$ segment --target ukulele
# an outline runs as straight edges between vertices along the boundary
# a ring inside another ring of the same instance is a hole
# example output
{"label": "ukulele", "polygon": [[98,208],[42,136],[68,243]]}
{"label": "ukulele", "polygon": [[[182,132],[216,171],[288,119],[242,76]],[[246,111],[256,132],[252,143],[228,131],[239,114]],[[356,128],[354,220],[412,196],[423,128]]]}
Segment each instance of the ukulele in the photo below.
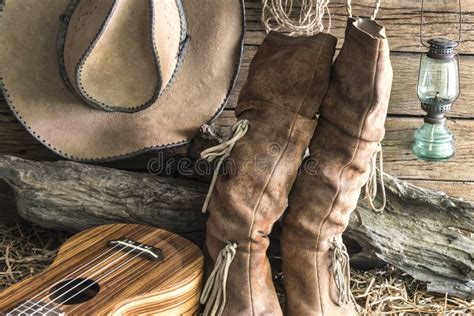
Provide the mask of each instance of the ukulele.
{"label": "ukulele", "polygon": [[163,230],[140,225],[124,224],[114,224],[96,227],[77,234],[65,242],[51,266],[37,276],[23,281],[5,290],[0,293],[0,315],[36,315],[41,316],[78,315],[194,315],[198,313],[203,274],[203,257],[199,248],[184,238]]}

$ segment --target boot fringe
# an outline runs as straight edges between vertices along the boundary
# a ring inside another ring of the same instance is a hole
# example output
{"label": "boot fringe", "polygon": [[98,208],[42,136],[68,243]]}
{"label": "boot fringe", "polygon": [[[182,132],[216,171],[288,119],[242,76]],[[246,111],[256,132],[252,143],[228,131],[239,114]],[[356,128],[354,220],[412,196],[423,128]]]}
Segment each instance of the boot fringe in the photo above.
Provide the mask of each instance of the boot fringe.
{"label": "boot fringe", "polygon": [[338,293],[338,298],[337,305],[342,306],[355,301],[352,295],[350,287],[350,272],[349,257],[346,246],[344,244],[340,235],[335,237],[332,242],[332,248],[333,252],[332,257],[332,262],[331,266],[334,279]]}
{"label": "boot fringe", "polygon": [[[386,206],[386,193],[384,184],[383,159],[383,154],[382,145],[379,143],[376,150],[371,158],[370,165],[370,171],[369,178],[365,186],[365,196],[372,210],[378,213],[383,212]],[[380,207],[376,207],[374,203],[377,196],[378,187],[377,184],[377,172],[379,175],[381,187],[382,199],[382,204]],[[376,167],[377,155],[379,159],[379,168]]]}
{"label": "boot fringe", "polygon": [[200,300],[201,304],[205,305],[205,309],[202,315],[207,316],[207,315],[218,316],[222,315],[226,304],[226,283],[230,266],[236,254],[237,244],[228,241],[227,244],[219,253],[213,270],[209,276],[204,287]]}
{"label": "boot fringe", "polygon": [[202,208],[202,213],[206,213],[210,200],[220,169],[224,161],[230,154],[236,142],[242,138],[247,132],[249,127],[249,121],[244,119],[245,120],[239,120],[232,128],[232,133],[229,139],[222,143],[215,146],[209,148],[201,152],[200,157],[210,162],[214,161],[216,158],[220,157],[214,171],[210,186]]}

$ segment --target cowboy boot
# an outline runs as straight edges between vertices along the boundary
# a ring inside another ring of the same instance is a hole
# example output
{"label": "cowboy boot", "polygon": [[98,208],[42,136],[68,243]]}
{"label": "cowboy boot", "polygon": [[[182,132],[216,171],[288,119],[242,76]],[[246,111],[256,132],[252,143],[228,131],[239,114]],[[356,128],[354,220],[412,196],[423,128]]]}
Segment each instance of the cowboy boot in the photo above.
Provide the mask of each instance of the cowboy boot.
{"label": "cowboy boot", "polygon": [[350,277],[349,258],[341,237],[348,224],[351,213],[356,207],[361,189],[368,180],[370,175],[375,175],[370,167],[385,132],[384,127],[392,81],[392,70],[389,58],[389,48],[385,35],[384,28],[372,20],[349,18],[344,44],[334,64],[329,89],[321,107],[318,125],[309,146],[310,155],[304,162],[289,197],[289,207],[284,215],[281,240],[284,282],[286,297],[286,310],[289,315],[349,315],[356,314],[356,306],[350,291]]}
{"label": "cowboy boot", "polygon": [[226,158],[222,174],[214,176],[204,208],[209,210],[205,246],[207,268],[211,270],[204,288],[201,301],[205,306],[204,315],[278,315],[282,313],[272,281],[271,269],[266,254],[269,243],[268,235],[287,205],[287,196],[294,181],[305,150],[313,134],[316,123],[314,118],[328,87],[336,41],[335,37],[323,33],[309,37],[293,37],[271,32],[264,41],[250,65],[248,78],[240,93],[236,114],[239,120],[233,129],[233,136],[226,142],[202,152],[201,156],[210,160],[220,157],[216,170]]}

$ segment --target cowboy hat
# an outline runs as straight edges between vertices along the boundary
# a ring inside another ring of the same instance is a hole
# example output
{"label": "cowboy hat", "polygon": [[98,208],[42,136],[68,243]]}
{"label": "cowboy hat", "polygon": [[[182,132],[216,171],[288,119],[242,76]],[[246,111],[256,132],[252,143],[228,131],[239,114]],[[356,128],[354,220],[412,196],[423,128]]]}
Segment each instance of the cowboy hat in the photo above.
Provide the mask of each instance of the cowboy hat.
{"label": "cowboy hat", "polygon": [[28,131],[49,148],[66,158],[83,161],[107,161],[126,157],[149,150],[174,146],[187,142],[195,136],[202,125],[211,121],[221,112],[237,75],[241,57],[244,27],[244,17],[242,0],[31,0],[6,1],[0,14],[0,86],[11,109]]}

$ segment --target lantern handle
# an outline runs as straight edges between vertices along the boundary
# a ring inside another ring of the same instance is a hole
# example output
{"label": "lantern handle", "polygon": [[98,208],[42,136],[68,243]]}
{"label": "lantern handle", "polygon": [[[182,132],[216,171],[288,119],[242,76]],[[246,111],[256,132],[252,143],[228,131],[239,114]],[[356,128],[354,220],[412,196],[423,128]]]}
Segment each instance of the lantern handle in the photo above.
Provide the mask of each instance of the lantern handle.
{"label": "lantern handle", "polygon": [[[423,25],[424,19],[423,21],[424,15],[424,0],[421,0],[421,4],[420,25],[420,33],[419,35],[421,44],[429,49],[429,45],[424,41],[423,32]],[[457,47],[461,44],[462,40],[462,22],[463,24],[462,15],[462,7],[461,0],[458,0],[459,6],[459,30],[458,39],[457,43],[455,47]]]}

